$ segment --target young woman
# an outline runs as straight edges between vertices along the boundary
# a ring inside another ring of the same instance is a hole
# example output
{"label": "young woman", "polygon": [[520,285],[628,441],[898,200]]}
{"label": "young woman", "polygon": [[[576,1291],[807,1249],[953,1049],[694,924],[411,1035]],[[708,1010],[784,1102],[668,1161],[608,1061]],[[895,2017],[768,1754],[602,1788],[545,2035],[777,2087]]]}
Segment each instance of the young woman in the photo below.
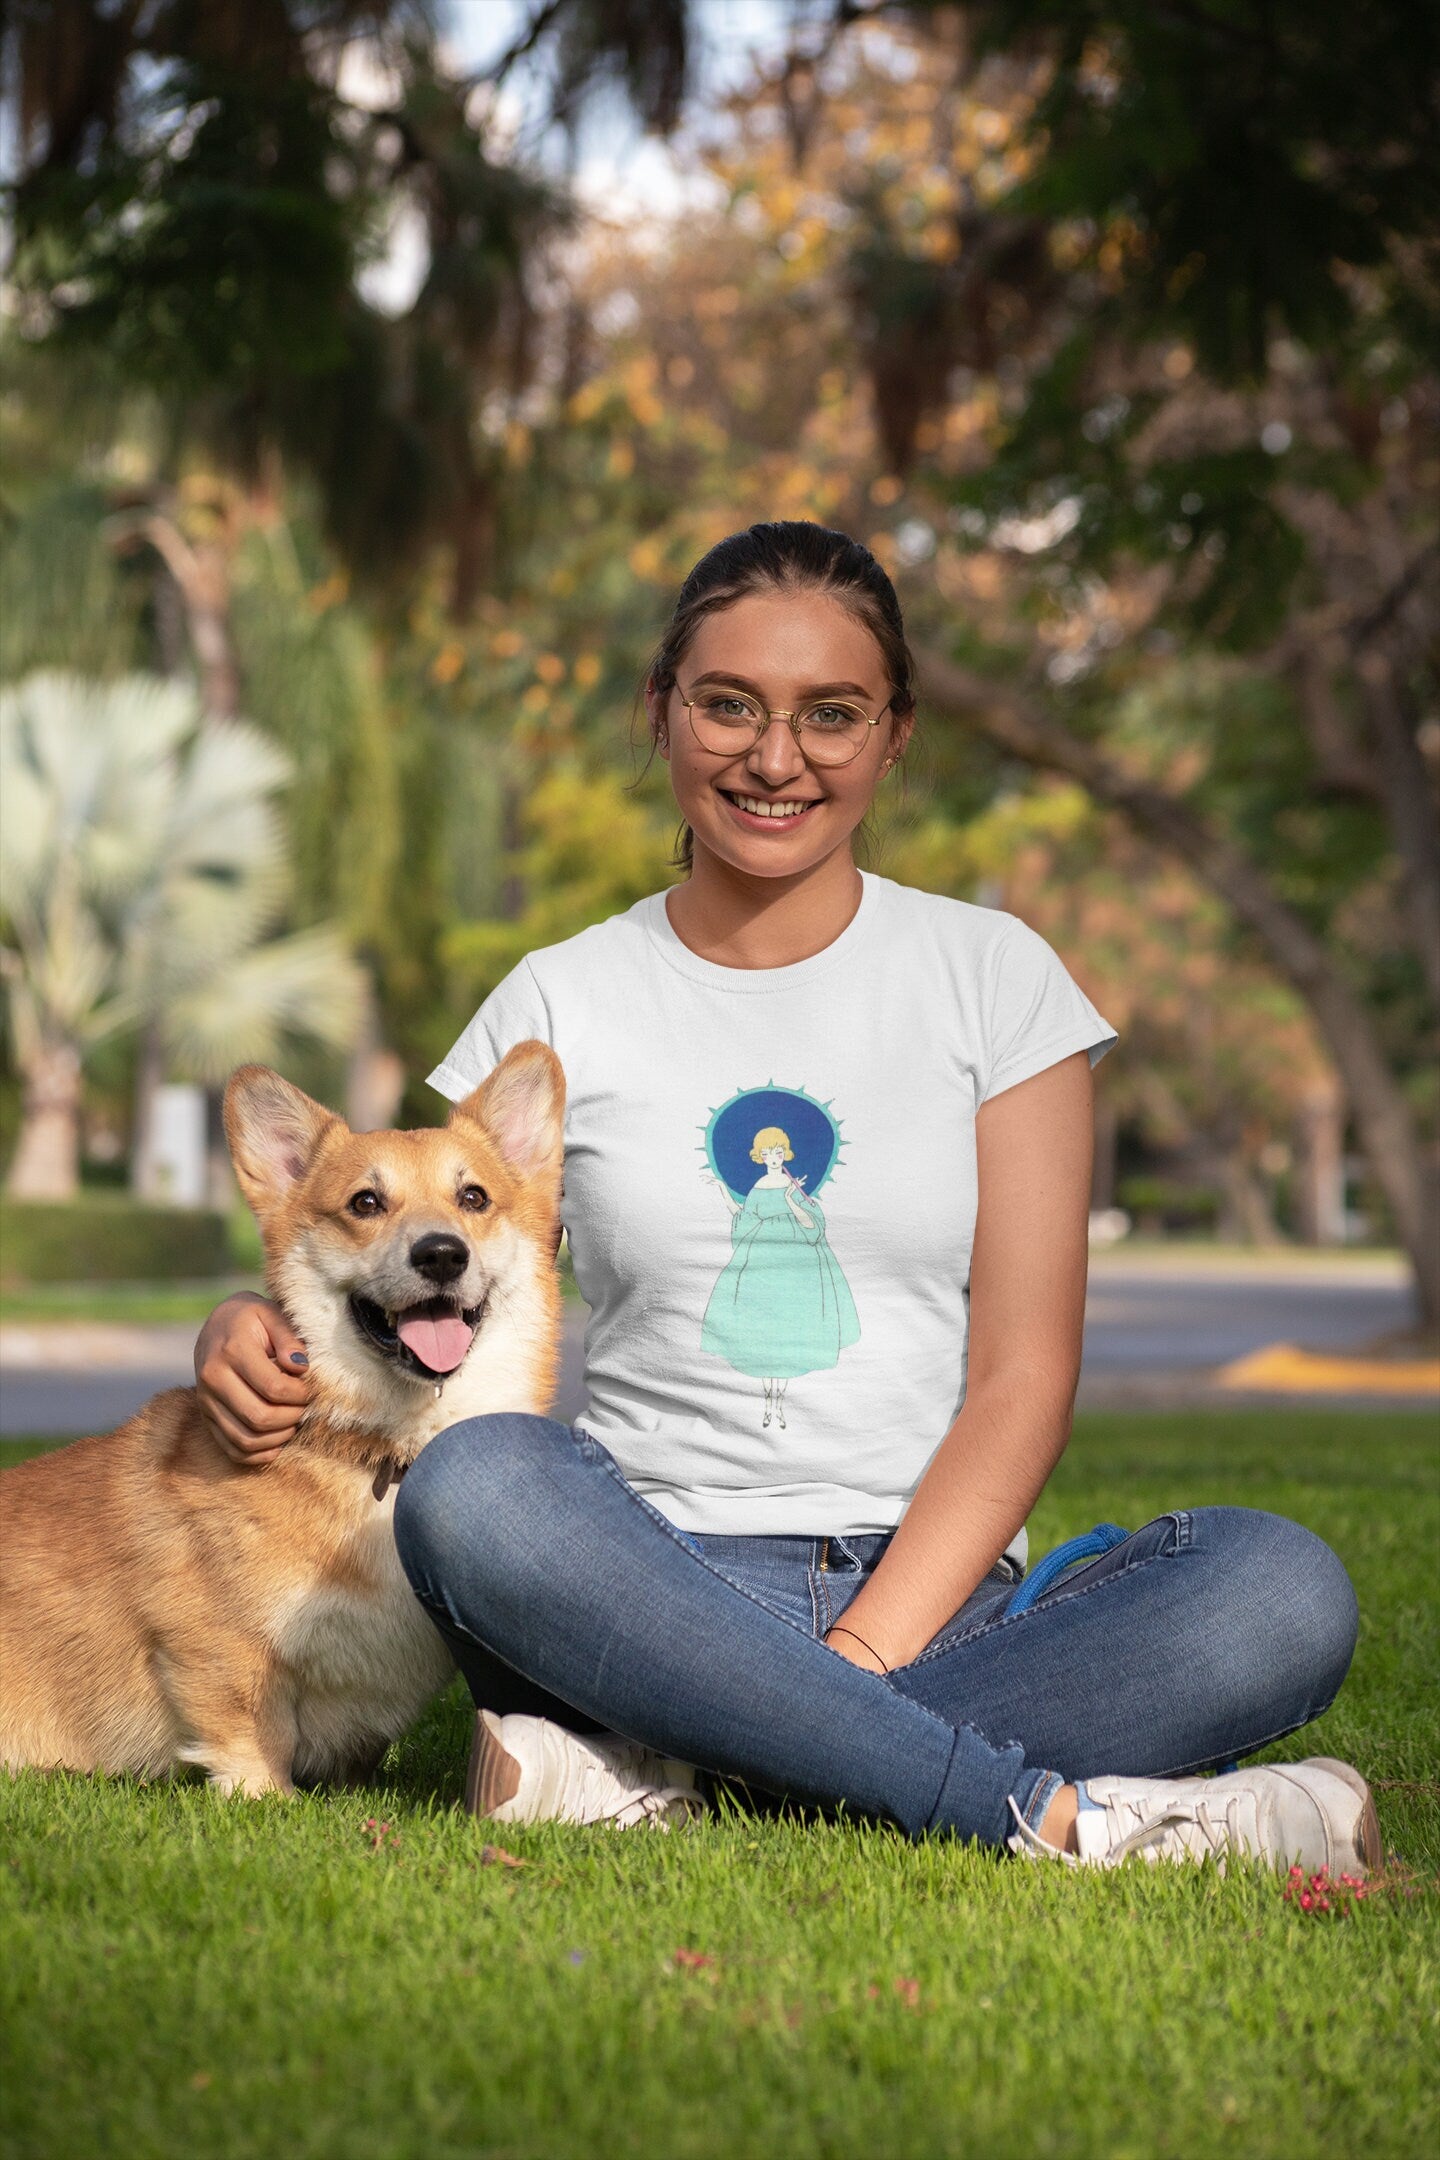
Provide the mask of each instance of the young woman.
{"label": "young woman", "polygon": [[[851,838],[915,726],[911,661],[892,584],[864,546],[813,523],[760,524],[719,543],[690,573],[645,684],[649,723],[683,815],[684,882],[525,960],[498,986],[431,1079],[459,1100],[523,1037],[547,1039],[568,1076],[564,1225],[589,1317],[582,1421],[502,1413],[449,1428],[410,1469],[396,1501],[396,1543],[415,1590],[453,1646],[478,1705],[470,1801],[503,1819],[663,1820],[701,1803],[689,1764],[757,1786],[1076,1864],[1224,1851],[1361,1868],[1381,1858],[1373,1801],[1359,1773],[1329,1759],[1205,1776],[1313,1720],[1333,1701],[1354,1653],[1357,1605],[1342,1563],[1306,1528],[1248,1508],[1179,1509],[1149,1523],[1019,1607],[1027,1515],[1067,1442],[1081,1357],[1092,1149],[1092,1067],[1117,1038],[1044,941],[1013,916],[904,886],[856,867]],[[209,1319],[196,1351],[202,1402],[231,1455],[262,1463],[292,1434],[304,1409],[303,1348],[275,1306],[231,1299]]]}

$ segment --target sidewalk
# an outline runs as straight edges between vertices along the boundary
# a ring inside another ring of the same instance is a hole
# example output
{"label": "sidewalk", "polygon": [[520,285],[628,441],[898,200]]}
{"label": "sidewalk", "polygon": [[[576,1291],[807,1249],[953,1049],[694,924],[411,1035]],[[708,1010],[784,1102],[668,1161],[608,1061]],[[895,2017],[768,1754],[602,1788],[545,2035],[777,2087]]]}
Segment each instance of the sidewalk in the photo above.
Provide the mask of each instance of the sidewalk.
{"label": "sidewalk", "polygon": [[0,1323],[0,1372],[61,1372],[107,1370],[173,1372],[176,1380],[193,1381],[193,1349],[198,1328],[189,1324],[151,1324],[57,1321],[15,1321]]}

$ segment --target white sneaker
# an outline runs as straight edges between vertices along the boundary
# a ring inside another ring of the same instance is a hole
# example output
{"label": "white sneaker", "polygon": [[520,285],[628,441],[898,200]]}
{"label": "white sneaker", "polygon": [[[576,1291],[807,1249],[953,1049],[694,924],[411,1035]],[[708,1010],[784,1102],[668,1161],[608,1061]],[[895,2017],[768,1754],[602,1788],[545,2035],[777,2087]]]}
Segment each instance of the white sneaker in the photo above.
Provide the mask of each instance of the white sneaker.
{"label": "white sneaker", "polygon": [[1373,1798],[1363,1777],[1351,1766],[1330,1758],[1312,1758],[1301,1763],[1243,1768],[1216,1777],[1148,1778],[1100,1777],[1083,1780],[1083,1792],[1099,1806],[1080,1808],[1076,1820],[1077,1854],[1062,1853],[1025,1825],[1011,1800],[1019,1831],[1007,1841],[1011,1852],[1066,1861],[1069,1865],[1114,1866],[1135,1851],[1149,1861],[1202,1859],[1208,1854],[1242,1853],[1281,1866],[1293,1865],[1363,1875],[1383,1864],[1383,1846]]}
{"label": "white sneaker", "polygon": [[644,1824],[668,1830],[672,1822],[690,1820],[706,1811],[693,1768],[677,1760],[663,1758],[620,1736],[578,1735],[545,1718],[521,1714],[500,1715],[479,1710],[466,1782],[466,1806],[474,1813],[502,1822],[565,1821],[575,1823],[609,1822],[621,1828]]}

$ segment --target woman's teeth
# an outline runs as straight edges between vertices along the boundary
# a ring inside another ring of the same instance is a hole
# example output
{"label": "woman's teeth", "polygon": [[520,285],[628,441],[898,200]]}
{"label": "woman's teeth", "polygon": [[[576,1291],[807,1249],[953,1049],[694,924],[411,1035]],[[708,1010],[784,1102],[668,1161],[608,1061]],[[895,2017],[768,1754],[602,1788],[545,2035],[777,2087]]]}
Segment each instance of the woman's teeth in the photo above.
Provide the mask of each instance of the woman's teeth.
{"label": "woman's teeth", "polygon": [[793,818],[816,806],[813,801],[793,802],[775,802],[721,790],[733,803],[751,814],[773,819]]}

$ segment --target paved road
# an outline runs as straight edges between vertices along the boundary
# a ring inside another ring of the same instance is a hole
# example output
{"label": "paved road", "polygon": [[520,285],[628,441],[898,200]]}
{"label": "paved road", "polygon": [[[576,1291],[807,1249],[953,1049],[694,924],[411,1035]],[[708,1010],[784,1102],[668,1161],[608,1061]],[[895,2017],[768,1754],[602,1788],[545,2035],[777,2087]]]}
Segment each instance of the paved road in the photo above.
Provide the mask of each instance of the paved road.
{"label": "paved road", "polygon": [[[1356,1349],[1379,1333],[1411,1324],[1412,1295],[1398,1270],[1360,1261],[1306,1262],[1280,1269],[1167,1256],[1162,1263],[1105,1254],[1092,1256],[1085,1349],[1079,1396],[1081,1407],[1205,1398],[1210,1369],[1278,1340],[1332,1353]],[[5,1330],[4,1364],[0,1369],[0,1434],[62,1434],[111,1430],[160,1388],[189,1381],[191,1330],[166,1328],[101,1334],[87,1347],[74,1337],[64,1355],[39,1344],[45,1364],[27,1363],[22,1329]],[[582,1409],[583,1307],[570,1311],[556,1414],[570,1422]],[[1226,1401],[1274,1400],[1226,1393]]]}
{"label": "paved road", "polygon": [[27,1435],[73,1435],[79,1433],[108,1432],[139,1408],[150,1395],[189,1377],[174,1370],[108,1369],[82,1373],[46,1370],[20,1371],[6,1368],[0,1375],[0,1436]]}
{"label": "paved road", "polygon": [[1414,1323],[1413,1297],[1405,1285],[1383,1281],[1288,1277],[1275,1280],[1130,1273],[1111,1267],[1091,1277],[1088,1299],[1083,1375],[1094,1376],[1224,1364],[1270,1343],[1283,1342],[1331,1353],[1355,1352],[1375,1335]]}

